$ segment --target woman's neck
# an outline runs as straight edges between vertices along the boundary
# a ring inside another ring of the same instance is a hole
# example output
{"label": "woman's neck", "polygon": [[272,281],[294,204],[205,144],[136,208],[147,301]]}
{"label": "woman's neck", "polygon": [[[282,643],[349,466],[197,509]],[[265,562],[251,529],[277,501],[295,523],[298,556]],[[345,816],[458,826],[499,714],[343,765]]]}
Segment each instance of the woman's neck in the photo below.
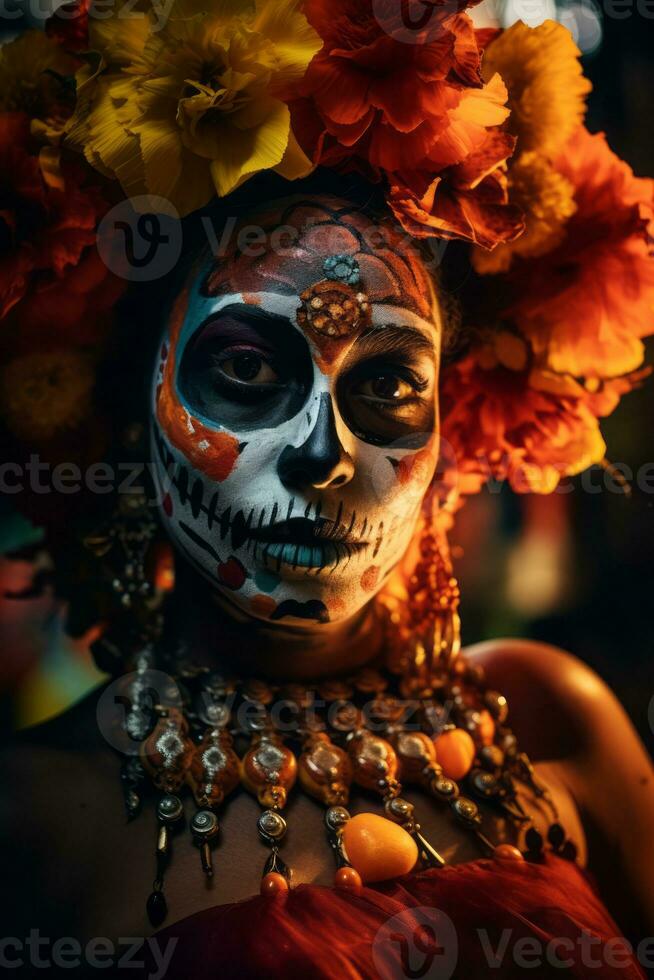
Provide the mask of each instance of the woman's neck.
{"label": "woman's neck", "polygon": [[254,675],[275,680],[305,682],[344,674],[371,661],[381,650],[383,639],[382,625],[374,601],[350,618],[340,622],[298,627],[267,623],[250,617],[234,604],[199,581],[193,573],[188,573],[186,580],[181,582],[174,599],[175,634],[183,639],[190,660],[242,676]]}

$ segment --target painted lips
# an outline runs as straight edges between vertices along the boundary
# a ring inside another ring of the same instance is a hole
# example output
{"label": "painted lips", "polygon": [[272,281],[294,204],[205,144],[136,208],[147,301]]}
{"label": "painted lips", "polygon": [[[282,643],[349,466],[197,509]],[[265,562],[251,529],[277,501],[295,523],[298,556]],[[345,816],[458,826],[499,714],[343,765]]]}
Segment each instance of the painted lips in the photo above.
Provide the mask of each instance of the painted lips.
{"label": "painted lips", "polygon": [[261,557],[296,567],[321,569],[339,562],[341,558],[348,557],[368,547],[368,542],[353,539],[349,534],[326,519],[311,520],[304,518],[294,518],[249,531],[252,539],[264,546]]}

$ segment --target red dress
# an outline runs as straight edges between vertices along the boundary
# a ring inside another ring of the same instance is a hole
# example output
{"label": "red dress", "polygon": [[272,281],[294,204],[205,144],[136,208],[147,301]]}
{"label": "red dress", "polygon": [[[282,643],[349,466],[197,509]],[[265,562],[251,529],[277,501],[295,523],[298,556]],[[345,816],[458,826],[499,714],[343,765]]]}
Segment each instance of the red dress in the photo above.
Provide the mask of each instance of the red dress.
{"label": "red dress", "polygon": [[542,865],[485,859],[446,868],[421,872],[353,894],[327,887],[303,884],[280,896],[255,898],[199,912],[155,934],[161,952],[170,938],[177,940],[165,980],[255,980],[373,980],[412,980],[419,977],[429,980],[530,977],[541,978],[569,976],[599,980],[641,980],[645,975],[629,945],[599,899],[582,869],[550,854]]}

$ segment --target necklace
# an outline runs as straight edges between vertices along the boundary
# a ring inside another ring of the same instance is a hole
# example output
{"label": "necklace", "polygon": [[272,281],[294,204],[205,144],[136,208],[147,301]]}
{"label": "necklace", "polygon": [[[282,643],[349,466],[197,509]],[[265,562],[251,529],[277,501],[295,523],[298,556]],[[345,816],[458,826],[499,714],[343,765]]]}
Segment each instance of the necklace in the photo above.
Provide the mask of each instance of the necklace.
{"label": "necklace", "polygon": [[[553,852],[574,861],[577,849],[562,829],[552,797],[536,778],[533,767],[507,724],[508,706],[504,696],[486,687],[482,670],[459,655],[424,671],[407,672],[403,658],[390,646],[378,663],[346,677],[312,685],[276,684],[253,678],[239,680],[176,658],[173,666],[150,649],[138,656],[135,671],[125,676],[123,692],[130,706],[124,728],[139,742],[139,752],[124,763],[121,775],[129,820],[139,813],[148,782],[158,793],[155,879],[146,909],[153,927],[159,927],[168,914],[163,879],[172,854],[172,839],[183,823],[183,793],[191,793],[197,808],[189,827],[204,875],[213,876],[213,850],[219,839],[219,811],[240,784],[257,799],[262,809],[256,830],[267,850],[260,890],[267,895],[287,890],[293,874],[281,855],[288,826],[283,813],[289,794],[297,787],[323,805],[326,840],[335,857],[335,887],[357,891],[365,883],[387,880],[419,868],[444,866],[445,860],[423,835],[413,805],[402,797],[402,785],[419,786],[433,804],[449,809],[454,819],[476,838],[483,853],[501,860],[541,861],[546,843],[518,798],[517,783],[526,784],[552,811],[547,841]],[[507,817],[523,847],[493,843],[483,830],[483,812],[489,807]],[[352,785],[380,796],[385,816],[363,812],[351,817],[346,807]],[[150,675],[154,665],[161,668],[168,680],[154,698]],[[393,610],[385,610],[392,636]]]}
{"label": "necklace", "polygon": [[[419,541],[419,556],[404,593],[382,590],[374,601],[384,626],[385,644],[376,662],[347,676],[309,685],[268,683],[262,679],[229,677],[191,662],[166,637],[165,596],[173,598],[174,576],[169,547],[162,547],[144,501],[137,497],[120,503],[116,519],[86,540],[86,547],[100,564],[100,581],[109,581],[116,604],[110,627],[95,643],[96,660],[107,669],[124,662],[121,649],[131,650],[132,670],[118,679],[113,702],[128,706],[122,717],[125,738],[139,749],[122,763],[121,775],[128,820],[139,814],[148,786],[157,792],[156,874],[146,908],[153,927],[159,927],[168,915],[163,881],[171,858],[173,836],[183,825],[183,794],[192,795],[197,808],[189,827],[205,876],[213,876],[213,851],[220,839],[218,815],[239,783],[259,801],[258,836],[267,849],[260,891],[272,895],[288,890],[293,874],[281,855],[288,826],[283,813],[289,794],[299,788],[324,806],[325,835],[336,861],[335,887],[353,890],[421,868],[444,866],[444,858],[422,833],[413,805],[402,797],[402,784],[419,787],[427,797],[426,804],[444,807],[477,841],[484,854],[505,861],[542,861],[545,841],[518,797],[518,784],[525,784],[548,808],[552,818],[546,836],[549,847],[563,858],[575,860],[576,848],[563,829],[553,800],[509,727],[507,699],[486,685],[481,667],[467,663],[460,651],[459,594],[439,513],[427,514]],[[483,814],[490,808],[506,816],[520,845],[494,844],[484,831]],[[384,817],[371,813],[348,814],[347,806],[352,785],[381,797]]]}

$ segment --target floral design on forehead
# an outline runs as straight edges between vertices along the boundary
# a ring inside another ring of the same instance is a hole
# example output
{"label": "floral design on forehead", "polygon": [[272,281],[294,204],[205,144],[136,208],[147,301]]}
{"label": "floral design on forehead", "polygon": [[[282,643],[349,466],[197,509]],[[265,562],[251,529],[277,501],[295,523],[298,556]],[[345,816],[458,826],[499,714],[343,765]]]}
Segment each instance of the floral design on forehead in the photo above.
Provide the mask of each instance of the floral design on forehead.
{"label": "floral design on forehead", "polygon": [[271,291],[299,297],[322,281],[329,280],[353,287],[345,274],[337,274],[340,265],[357,270],[357,284],[362,286],[369,302],[401,306],[427,320],[433,317],[434,290],[415,242],[402,234],[386,219],[374,220],[354,204],[326,197],[318,201],[296,197],[275,208],[247,218],[247,228],[258,228],[262,239],[255,249],[242,250],[239,245],[243,223],[235,227],[230,247],[211,270],[203,287],[205,295],[216,296],[227,293],[246,294]]}

